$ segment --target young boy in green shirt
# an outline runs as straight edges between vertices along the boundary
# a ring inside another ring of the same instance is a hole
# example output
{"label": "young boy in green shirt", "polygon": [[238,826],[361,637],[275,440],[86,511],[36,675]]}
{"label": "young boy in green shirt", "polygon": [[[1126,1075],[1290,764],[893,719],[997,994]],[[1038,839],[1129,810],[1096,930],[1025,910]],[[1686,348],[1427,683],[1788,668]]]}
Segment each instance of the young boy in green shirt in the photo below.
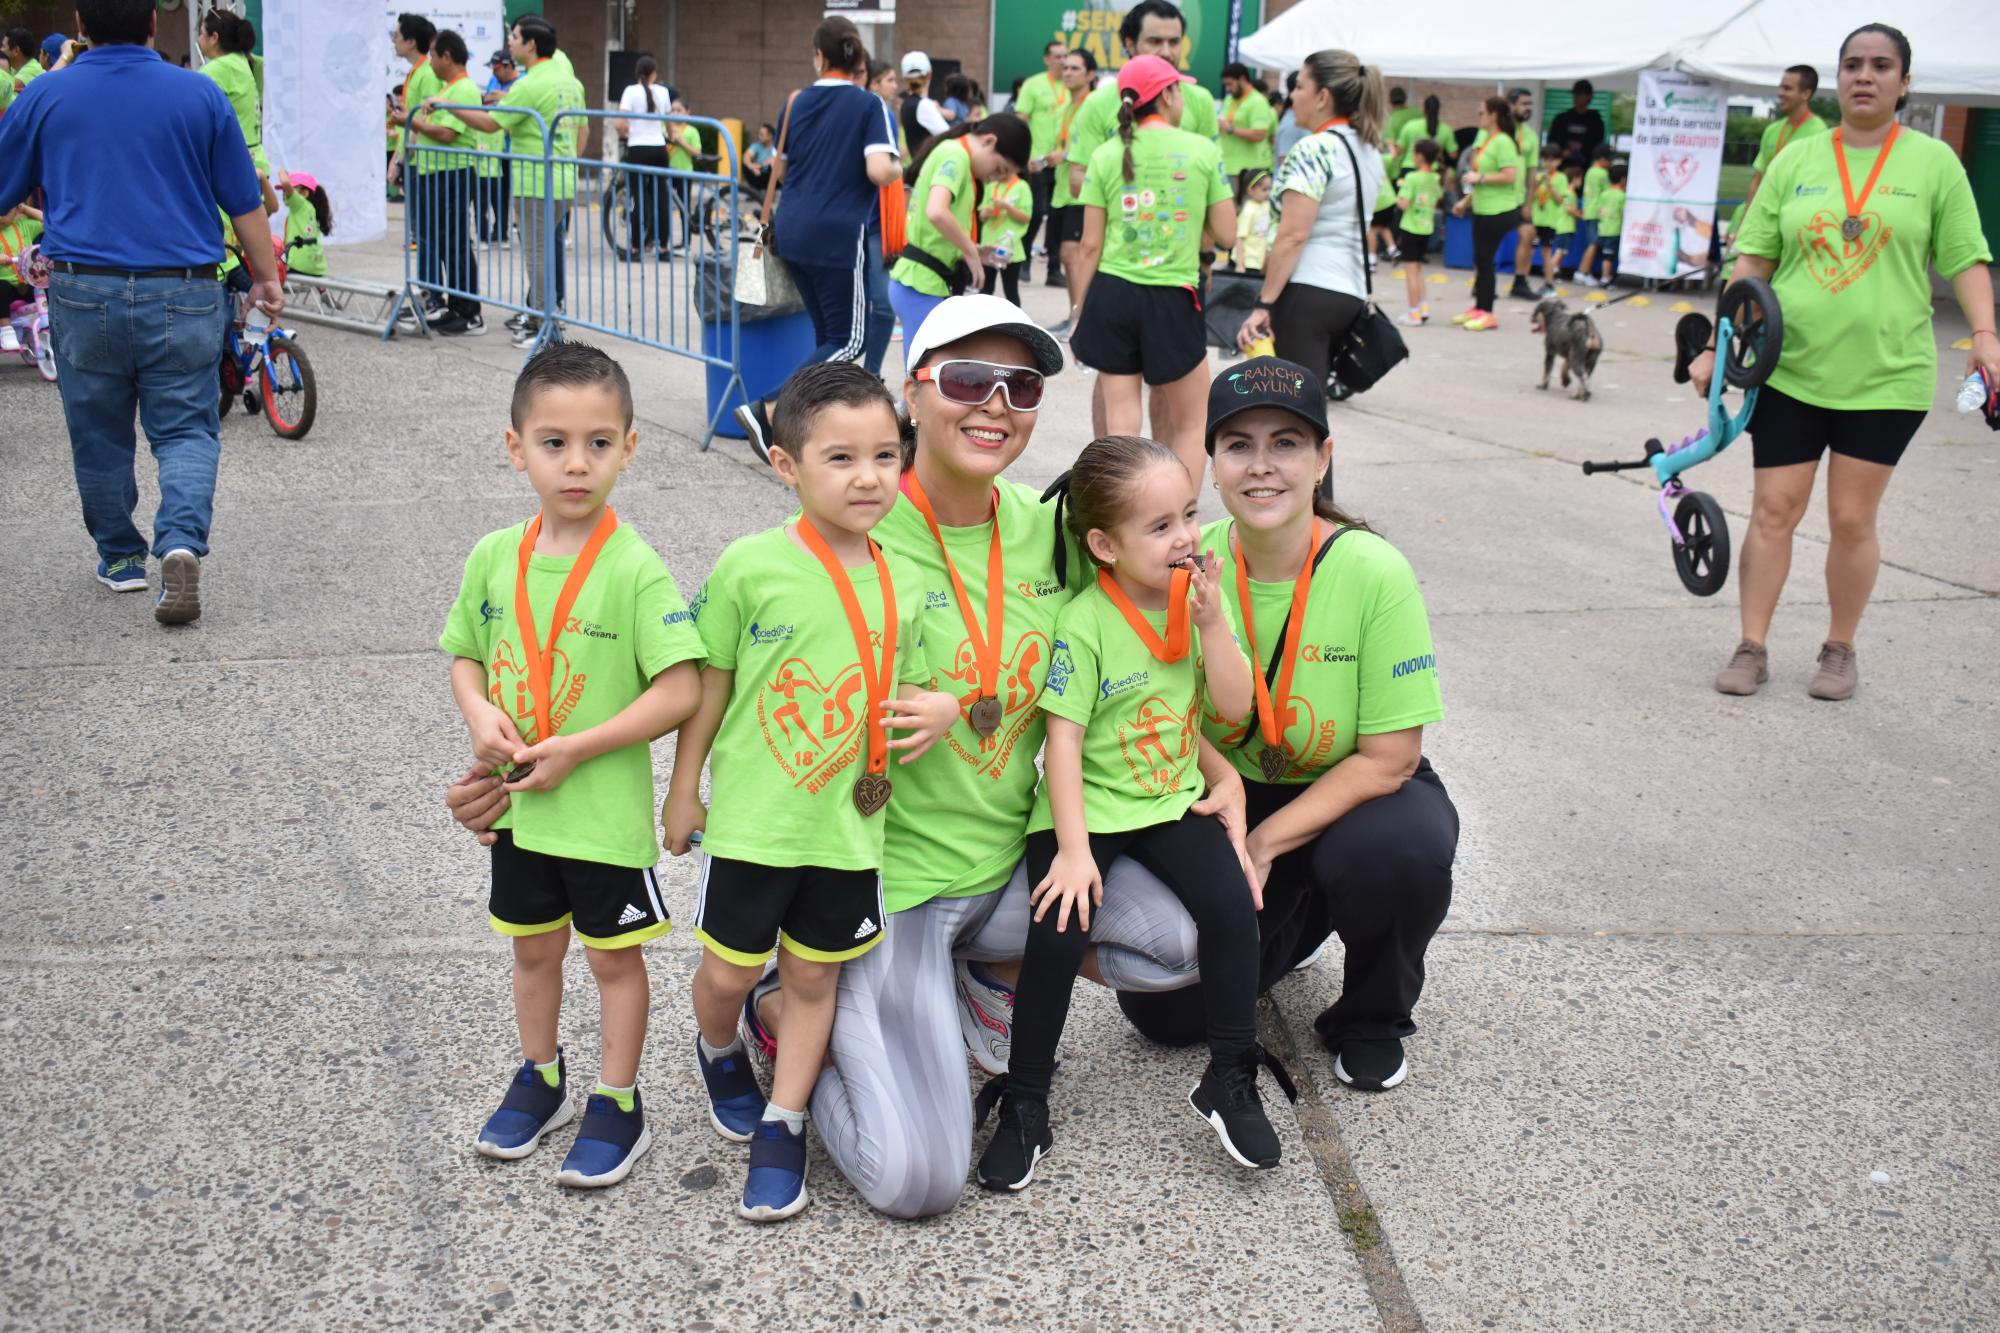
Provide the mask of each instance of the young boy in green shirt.
{"label": "young boy in green shirt", "polygon": [[657,859],[650,743],[691,716],[699,699],[703,644],[661,558],[609,508],[610,492],[637,447],[629,382],[615,360],[583,343],[555,343],[534,356],[517,377],[506,444],[514,468],[527,473],[543,505],[538,517],[487,535],[474,549],[439,643],[454,659],[450,680],[479,764],[508,774],[509,807],[494,826],[488,920],[514,947],[513,991],[523,1059],[506,1095],[479,1135],[478,1152],[504,1161],[522,1158],[574,1115],[558,1033],[564,955],[572,932],[584,943],[601,999],[602,1066],[578,1135],[558,1174],[558,1183],[584,1189],[623,1180],[650,1143],[636,1081],[647,1021],[650,991],[640,945],[671,929],[653,871]]}
{"label": "young boy in green shirt", "polygon": [[1554,284],[1560,270],[1562,256],[1575,229],[1575,206],[1569,179],[1562,169],[1563,150],[1557,144],[1547,144],[1541,150],[1541,171],[1535,182],[1531,205],[1531,217],[1542,256],[1543,288],[1537,292],[1538,298],[1555,295]]}
{"label": "young boy in green shirt", "polygon": [[[680,856],[698,842],[705,853],[695,930],[705,947],[693,983],[698,1065],[708,1092],[710,1124],[727,1140],[752,1144],[738,1215],[759,1223],[790,1218],[806,1206],[805,1108],[826,1056],[840,965],[881,943],[886,925],[880,871],[894,750],[908,763],[929,749],[960,716],[956,698],[933,690],[918,628],[925,604],[923,576],[905,557],[887,555],[867,534],[897,501],[903,454],[895,405],[881,381],[854,363],[830,362],[803,367],[780,390],[771,416],[770,459],[781,480],[798,491],[799,517],[729,545],[693,604],[707,658],[700,709],[680,731],[664,820],[667,849]],[[784,999],[768,1104],[748,1068],[736,1020],[769,984],[781,986]],[[710,768],[710,801],[703,807],[699,787],[704,762]],[[776,978],[765,984],[775,945]]]}
{"label": "young boy in green shirt", "polygon": [[[1594,257],[1586,257],[1586,271],[1582,278],[1586,285],[1608,287],[1615,283],[1626,196],[1627,165],[1621,163],[1610,167],[1608,183],[1599,202],[1598,215],[1598,240]],[[1602,278],[1596,275],[1601,264]]]}
{"label": "young boy in green shirt", "polygon": [[1602,145],[1594,153],[1592,163],[1585,173],[1581,195],[1580,220],[1586,248],[1576,276],[1583,286],[1597,286],[1593,276],[1596,270],[1596,255],[1601,234],[1601,204],[1609,185],[1612,150],[1608,145]]}
{"label": "young boy in green shirt", "polygon": [[1410,150],[1414,165],[1400,180],[1395,202],[1402,210],[1397,232],[1397,247],[1403,262],[1409,308],[1399,322],[1414,327],[1427,322],[1429,313],[1424,291],[1423,263],[1436,228],[1436,216],[1443,197],[1443,185],[1437,169],[1441,146],[1433,139],[1417,139]]}

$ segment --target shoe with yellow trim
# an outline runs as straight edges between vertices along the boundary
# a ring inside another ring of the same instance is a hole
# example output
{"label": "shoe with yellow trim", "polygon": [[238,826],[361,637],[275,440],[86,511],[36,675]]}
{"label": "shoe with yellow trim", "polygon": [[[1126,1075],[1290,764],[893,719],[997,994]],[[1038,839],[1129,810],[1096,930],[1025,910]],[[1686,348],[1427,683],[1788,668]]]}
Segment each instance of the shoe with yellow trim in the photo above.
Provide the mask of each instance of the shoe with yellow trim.
{"label": "shoe with yellow trim", "polygon": [[559,1047],[554,1083],[550,1083],[532,1060],[524,1059],[499,1108],[489,1117],[474,1146],[481,1155],[501,1160],[517,1160],[534,1153],[543,1137],[569,1123],[575,1114],[575,1106],[568,1096],[562,1052]]}
{"label": "shoe with yellow trim", "polygon": [[[588,1097],[586,1112],[577,1136],[557,1175],[558,1184],[572,1188],[603,1188],[620,1183],[651,1144],[638,1088],[616,1092],[601,1086]],[[620,1104],[625,1096],[630,1098],[630,1106]]]}

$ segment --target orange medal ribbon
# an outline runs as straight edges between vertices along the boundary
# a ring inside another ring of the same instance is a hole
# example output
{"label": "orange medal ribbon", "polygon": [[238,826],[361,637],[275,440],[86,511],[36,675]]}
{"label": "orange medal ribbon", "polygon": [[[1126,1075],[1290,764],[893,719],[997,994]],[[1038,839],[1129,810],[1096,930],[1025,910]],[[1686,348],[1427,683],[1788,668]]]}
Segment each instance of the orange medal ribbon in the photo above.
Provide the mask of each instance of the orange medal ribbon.
{"label": "orange medal ribbon", "polygon": [[1263,660],[1257,644],[1247,571],[1238,536],[1232,525],[1231,544],[1240,609],[1251,652],[1256,705],[1260,731],[1265,747],[1262,763],[1267,782],[1281,777],[1289,758],[1284,749],[1283,728],[1289,717],[1291,687],[1300,649],[1303,620],[1311,584],[1314,556],[1320,545],[1320,520],[1315,516],[1305,559],[1295,580],[1288,618],[1278,651],[1284,655],[1273,695],[1271,686],[1262,672],[1253,669],[1256,662]]}
{"label": "orange medal ribbon", "polygon": [[1811,110],[1805,109],[1796,120],[1786,122],[1777,137],[1777,141],[1773,151],[1773,158],[1783,151],[1789,141],[1811,115]]}
{"label": "orange medal ribbon", "polygon": [[1892,124],[1859,196],[1855,195],[1852,188],[1841,128],[1835,128],[1831,136],[1846,204],[1847,216],[1840,227],[1843,238],[1851,242],[1858,239],[1865,227],[1860,215],[1867,200],[1872,194],[1900,131],[1900,125]]}
{"label": "orange medal ribbon", "polygon": [[1324,132],[1337,125],[1345,125],[1349,123],[1349,117],[1333,117],[1314,129],[1315,134]]}
{"label": "orange medal ribbon", "polygon": [[1098,584],[1156,659],[1164,663],[1177,663],[1187,656],[1189,645],[1189,612],[1187,598],[1190,571],[1178,567],[1173,575],[1168,596],[1168,634],[1164,641],[1143,614],[1132,602],[1107,569],[1098,570]]}
{"label": "orange medal ribbon", "polygon": [[870,634],[851,580],[825,540],[803,513],[797,523],[800,536],[829,574],[845,611],[855,643],[867,696],[866,771],[853,788],[855,804],[864,816],[873,815],[887,803],[891,786],[886,776],[887,754],[883,712],[893,674],[897,636],[897,622],[894,586],[882,549],[871,539],[867,540],[881,586],[884,618],[879,665],[870,651]]}
{"label": "orange medal ribbon", "polygon": [[574,604],[602,548],[619,524],[614,511],[608,505],[564,581],[554,611],[547,644],[540,647],[529,599],[527,574],[544,515],[538,514],[526,527],[518,550],[515,604],[517,624],[528,667],[529,685],[535,712],[536,744],[553,736],[551,689],[552,663],[556,643],[569,618]]}
{"label": "orange medal ribbon", "polygon": [[999,501],[997,487],[993,492],[991,513],[992,533],[987,561],[986,618],[987,632],[983,637],[963,580],[946,546],[933,508],[914,470],[904,475],[902,490],[924,517],[942,555],[974,653],[978,676],[978,696],[970,711],[969,722],[982,737],[994,735],[1004,716],[997,694],[1004,621],[1004,592],[1003,559],[997,514]]}

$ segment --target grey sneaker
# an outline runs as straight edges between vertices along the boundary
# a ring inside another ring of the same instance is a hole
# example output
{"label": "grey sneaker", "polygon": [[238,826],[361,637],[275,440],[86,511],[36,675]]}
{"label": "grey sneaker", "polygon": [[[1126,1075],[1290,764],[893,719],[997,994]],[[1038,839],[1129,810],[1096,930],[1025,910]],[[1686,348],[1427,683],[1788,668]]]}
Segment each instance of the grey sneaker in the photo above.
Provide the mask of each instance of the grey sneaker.
{"label": "grey sneaker", "polygon": [[1818,654],[1818,668],[1808,686],[1809,696],[1822,700],[1837,701],[1850,699],[1858,685],[1858,669],[1855,648],[1850,644],[1834,641],[1826,641]]}
{"label": "grey sneaker", "polygon": [[1769,679],[1767,647],[1746,639],[1739,643],[1725,667],[1719,672],[1714,682],[1714,688],[1721,693],[1740,696],[1747,696],[1755,693],[1758,687]]}
{"label": "grey sneaker", "polygon": [[199,592],[200,561],[192,552],[184,548],[175,548],[162,557],[160,565],[160,586],[153,615],[160,624],[171,625],[191,623],[201,615]]}

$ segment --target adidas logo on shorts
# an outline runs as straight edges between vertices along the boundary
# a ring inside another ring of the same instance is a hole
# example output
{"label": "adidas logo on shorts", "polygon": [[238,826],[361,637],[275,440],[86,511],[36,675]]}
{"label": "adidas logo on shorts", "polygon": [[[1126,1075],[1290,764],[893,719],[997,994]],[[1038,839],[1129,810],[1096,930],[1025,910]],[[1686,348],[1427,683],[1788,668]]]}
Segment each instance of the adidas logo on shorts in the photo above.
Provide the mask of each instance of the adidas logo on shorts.
{"label": "adidas logo on shorts", "polygon": [[870,918],[865,918],[855,933],[854,938],[858,940],[867,938],[877,932],[881,928]]}
{"label": "adidas logo on shorts", "polygon": [[619,926],[630,926],[647,920],[647,914],[636,906],[628,903],[617,922]]}

